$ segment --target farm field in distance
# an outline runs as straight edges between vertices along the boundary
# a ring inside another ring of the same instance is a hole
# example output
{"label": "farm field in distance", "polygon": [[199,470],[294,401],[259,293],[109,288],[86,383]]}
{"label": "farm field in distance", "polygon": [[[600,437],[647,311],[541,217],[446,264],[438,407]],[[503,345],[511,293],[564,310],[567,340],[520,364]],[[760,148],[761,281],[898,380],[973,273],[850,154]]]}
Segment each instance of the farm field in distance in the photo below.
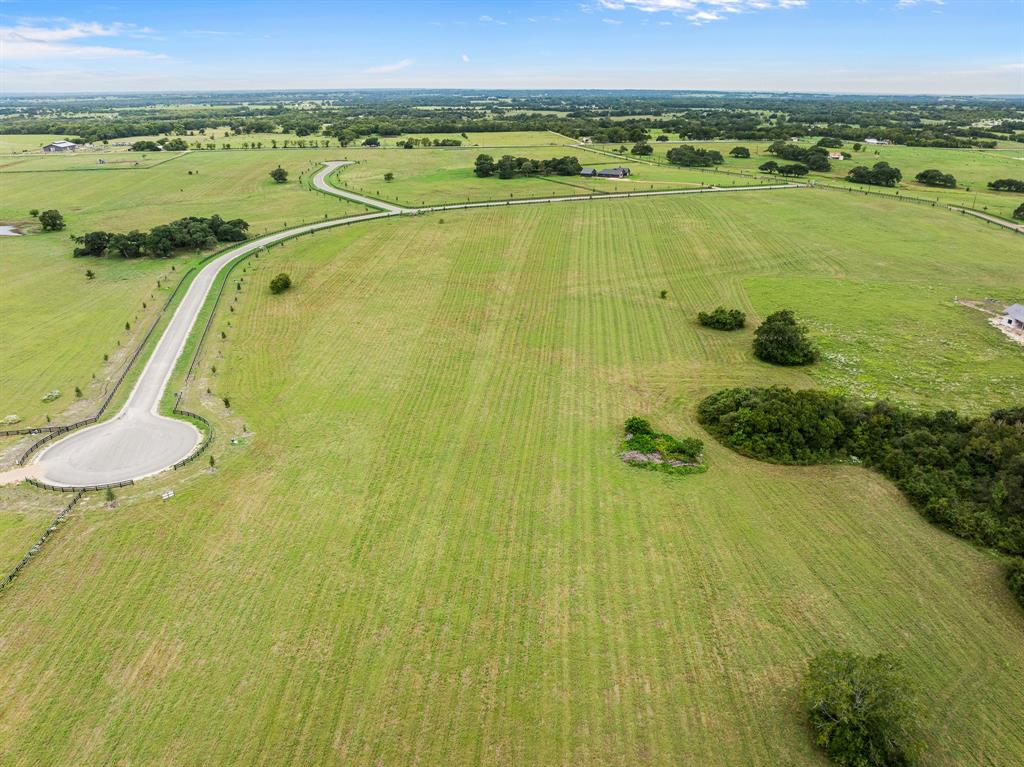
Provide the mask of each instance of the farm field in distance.
{"label": "farm field in distance", "polygon": [[[941,204],[966,206],[1008,219],[1016,207],[1021,204],[1021,195],[1007,192],[995,192],[987,188],[987,183],[996,179],[1021,177],[1024,173],[1024,145],[995,150],[952,149],[887,145],[875,146],[865,145],[865,151],[853,153],[851,141],[846,141],[840,149],[854,156],[849,160],[831,160],[832,170],[824,173],[813,172],[799,181],[820,179],[845,189],[886,194],[901,194],[936,201]],[[719,150],[725,158],[725,163],[717,167],[723,170],[757,173],[757,168],[766,161],[774,160],[785,163],[766,151],[769,142],[737,140],[714,142],[689,142],[700,148]],[[897,188],[855,184],[845,181],[846,174],[857,165],[871,166],[878,161],[884,161],[901,170],[903,178]],[[939,188],[918,183],[914,178],[921,171],[934,168],[953,175],[959,185],[954,189]],[[676,135],[674,143],[651,141],[654,152],[650,159],[667,163],[665,156],[668,151],[681,143]],[[729,157],[728,151],[737,146],[746,146],[752,155],[748,160]],[[814,145],[818,138],[802,139],[797,145],[806,148]],[[596,149],[611,150],[618,149],[619,145],[594,145]]]}
{"label": "farm field in distance", "polygon": [[[959,339],[970,338],[983,365],[941,369],[946,349],[907,340],[901,324],[868,327],[886,364],[928,368],[933,382],[881,377],[874,384],[885,395],[938,409],[969,387],[974,411],[999,406],[1024,369],[1020,354],[994,330],[987,334],[942,291],[999,293],[1018,280],[1019,241],[947,212],[810,190],[444,212],[332,230],[286,244],[246,267],[236,310],[222,315],[185,405],[213,418],[220,434],[215,473],[200,465],[119,491],[116,510],[92,497],[3,600],[0,624],[10,673],[2,681],[4,699],[19,701],[0,718],[10,764],[227,761],[308,764],[344,757],[346,763],[633,763],[639,749],[651,764],[822,764],[790,695],[808,655],[837,641],[868,653],[898,647],[924,694],[944,704],[925,720],[932,764],[1012,763],[1024,755],[1024,704],[1015,681],[1024,671],[1024,626],[994,557],[930,526],[880,475],[854,466],[783,468],[745,459],[708,439],[709,473],[681,480],[628,468],[614,456],[624,416],[640,412],[673,434],[703,436],[692,411],[699,398],[726,385],[857,385],[856,375],[829,356],[810,372],[772,367],[751,359],[749,330],[730,335],[697,327],[694,313],[722,302],[759,317],[788,300],[840,354],[860,354],[861,315],[847,311],[845,296],[872,289],[883,306],[939,285],[905,310],[931,308]],[[261,287],[279,270],[292,274],[294,290],[275,297]],[[23,488],[0,488],[0,508],[27,504]],[[31,681],[49,668],[57,673],[47,686]]]}

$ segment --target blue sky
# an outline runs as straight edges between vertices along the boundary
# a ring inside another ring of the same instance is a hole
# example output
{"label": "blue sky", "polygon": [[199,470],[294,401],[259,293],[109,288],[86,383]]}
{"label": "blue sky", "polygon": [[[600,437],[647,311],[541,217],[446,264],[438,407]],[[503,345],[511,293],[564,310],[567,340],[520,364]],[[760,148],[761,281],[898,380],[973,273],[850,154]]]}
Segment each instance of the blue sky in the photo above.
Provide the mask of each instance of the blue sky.
{"label": "blue sky", "polygon": [[108,3],[0,0],[0,90],[28,92],[414,87],[547,88],[653,88],[893,93],[1024,94],[1024,0],[587,0],[583,2],[319,2],[236,2],[232,0]]}

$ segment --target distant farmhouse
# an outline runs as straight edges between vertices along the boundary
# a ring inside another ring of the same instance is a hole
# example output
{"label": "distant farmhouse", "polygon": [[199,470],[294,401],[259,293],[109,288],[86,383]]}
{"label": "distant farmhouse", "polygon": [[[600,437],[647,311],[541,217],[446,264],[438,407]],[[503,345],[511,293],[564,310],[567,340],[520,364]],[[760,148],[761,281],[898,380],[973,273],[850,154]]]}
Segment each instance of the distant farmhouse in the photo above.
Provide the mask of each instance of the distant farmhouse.
{"label": "distant farmhouse", "polygon": [[843,160],[844,156],[842,152],[829,152],[828,157],[829,160]]}
{"label": "distant farmhouse", "polygon": [[53,142],[42,147],[42,152],[57,152],[74,151],[78,145],[72,142],[63,140],[59,141]]}
{"label": "distant farmhouse", "polygon": [[1003,319],[1006,326],[1014,330],[1020,331],[1024,331],[1024,305],[1018,304],[1013,304],[1005,309],[1003,315]]}
{"label": "distant farmhouse", "polygon": [[865,138],[864,143],[871,145],[887,145],[891,144],[890,140],[871,138]]}
{"label": "distant farmhouse", "polygon": [[623,178],[630,175],[630,169],[625,167],[618,167],[616,168],[604,168],[599,170],[594,168],[583,168],[580,173],[581,176],[590,177],[613,178]]}

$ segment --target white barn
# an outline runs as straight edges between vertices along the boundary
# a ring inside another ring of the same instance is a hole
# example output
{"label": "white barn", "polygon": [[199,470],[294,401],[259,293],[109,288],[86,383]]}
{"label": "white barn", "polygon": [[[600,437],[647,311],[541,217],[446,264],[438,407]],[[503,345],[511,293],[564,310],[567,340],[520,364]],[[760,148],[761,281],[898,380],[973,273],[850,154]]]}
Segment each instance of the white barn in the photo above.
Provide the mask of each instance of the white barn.
{"label": "white barn", "polygon": [[1005,309],[1003,315],[1003,320],[1006,326],[1019,331],[1024,330],[1024,305],[1018,304],[1013,304]]}

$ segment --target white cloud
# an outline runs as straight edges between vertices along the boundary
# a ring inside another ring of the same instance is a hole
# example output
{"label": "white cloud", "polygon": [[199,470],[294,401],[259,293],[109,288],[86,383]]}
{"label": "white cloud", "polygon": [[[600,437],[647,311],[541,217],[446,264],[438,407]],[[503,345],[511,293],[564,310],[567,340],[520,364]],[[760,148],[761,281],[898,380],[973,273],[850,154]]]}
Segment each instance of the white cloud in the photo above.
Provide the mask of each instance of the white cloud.
{"label": "white cloud", "polygon": [[394,63],[379,65],[368,68],[362,71],[369,74],[392,73],[405,69],[414,63],[413,59],[406,58]]}
{"label": "white cloud", "polygon": [[714,21],[722,20],[725,17],[715,12],[702,10],[687,16],[687,19],[695,25],[702,25]]}
{"label": "white cloud", "polygon": [[618,25],[624,23],[620,20],[613,19],[607,18],[602,18],[602,22],[607,24]]}
{"label": "white cloud", "polygon": [[470,63],[470,58],[466,53],[462,53],[460,57],[462,62],[466,63]]}
{"label": "white cloud", "polygon": [[113,58],[126,57],[167,58],[165,56],[138,49],[82,44],[73,41],[87,40],[93,38],[144,37],[152,33],[149,28],[116,22],[106,25],[94,22],[75,22],[62,19],[57,19],[46,25],[22,23],[14,26],[0,26],[0,49],[5,60],[16,60],[58,58]]}
{"label": "white cloud", "polygon": [[[727,18],[727,14],[739,14],[749,12],[777,9],[789,9],[807,6],[807,0],[598,0],[601,8],[614,11],[630,9],[649,14],[666,13],[682,16],[695,25],[700,25]],[[592,12],[595,7],[581,4],[580,9],[585,12]],[[911,3],[920,0],[906,0]]]}

